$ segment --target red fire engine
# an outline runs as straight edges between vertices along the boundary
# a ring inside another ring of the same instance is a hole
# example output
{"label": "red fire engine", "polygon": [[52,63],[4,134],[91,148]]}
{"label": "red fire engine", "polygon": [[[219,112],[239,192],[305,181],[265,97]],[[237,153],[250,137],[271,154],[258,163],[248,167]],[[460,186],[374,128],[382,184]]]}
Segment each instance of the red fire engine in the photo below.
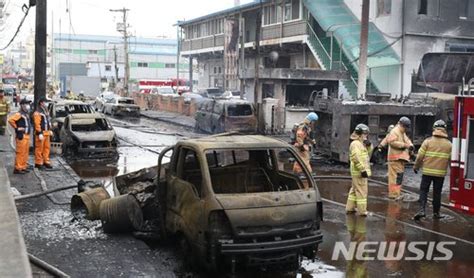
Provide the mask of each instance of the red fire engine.
{"label": "red fire engine", "polygon": [[474,87],[469,86],[468,94],[463,93],[462,95],[456,96],[455,103],[453,129],[453,145],[451,159],[450,192],[450,206],[474,215],[474,94],[470,94],[474,91]]}

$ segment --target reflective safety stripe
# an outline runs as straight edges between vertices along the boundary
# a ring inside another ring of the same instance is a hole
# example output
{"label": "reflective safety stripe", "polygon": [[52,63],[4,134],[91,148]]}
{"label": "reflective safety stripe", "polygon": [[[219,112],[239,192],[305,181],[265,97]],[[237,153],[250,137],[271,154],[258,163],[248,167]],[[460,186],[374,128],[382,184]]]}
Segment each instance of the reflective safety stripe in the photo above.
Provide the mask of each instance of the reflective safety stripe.
{"label": "reflective safety stripe", "polygon": [[349,195],[348,198],[349,201],[356,201],[356,196],[354,195]]}
{"label": "reflective safety stripe", "polygon": [[459,149],[459,138],[455,137],[453,137],[452,149],[451,156],[451,160],[454,161],[458,161]]}
{"label": "reflective safety stripe", "polygon": [[428,174],[437,175],[443,175],[443,176],[447,174],[447,170],[442,170],[434,169],[423,167],[423,174],[427,174],[430,175]]}
{"label": "reflective safety stripe", "polygon": [[356,202],[362,204],[367,203],[367,198],[356,198]]}
{"label": "reflective safety stripe", "polygon": [[425,149],[421,148],[420,147],[419,152],[420,154],[425,155],[426,152]]}
{"label": "reflective safety stripe", "polygon": [[438,152],[434,152],[428,151],[427,153],[426,151],[426,156],[429,157],[445,158],[448,159],[450,158],[450,154],[448,153]]}

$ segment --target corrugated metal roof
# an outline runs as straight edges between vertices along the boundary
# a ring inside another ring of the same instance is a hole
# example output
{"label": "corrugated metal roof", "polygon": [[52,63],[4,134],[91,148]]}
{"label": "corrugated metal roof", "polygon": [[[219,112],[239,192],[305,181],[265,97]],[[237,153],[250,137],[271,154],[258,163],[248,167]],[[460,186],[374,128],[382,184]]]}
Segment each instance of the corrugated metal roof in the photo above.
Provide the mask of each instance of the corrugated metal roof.
{"label": "corrugated metal roof", "polygon": [[206,15],[189,20],[179,22],[178,25],[181,26],[192,24],[196,22],[202,21],[211,18],[216,17],[220,17],[235,13],[239,11],[256,7],[262,3],[270,2],[270,0],[255,0],[252,2],[233,7],[223,10]]}
{"label": "corrugated metal roof", "polygon": [[[61,41],[73,41],[92,42],[115,43],[122,43],[124,38],[117,36],[110,36],[94,35],[80,34],[72,35],[74,34],[54,33],[54,40]],[[134,37],[130,39],[130,43],[142,44],[157,45],[163,45],[176,46],[177,44],[176,39],[150,38]]]}

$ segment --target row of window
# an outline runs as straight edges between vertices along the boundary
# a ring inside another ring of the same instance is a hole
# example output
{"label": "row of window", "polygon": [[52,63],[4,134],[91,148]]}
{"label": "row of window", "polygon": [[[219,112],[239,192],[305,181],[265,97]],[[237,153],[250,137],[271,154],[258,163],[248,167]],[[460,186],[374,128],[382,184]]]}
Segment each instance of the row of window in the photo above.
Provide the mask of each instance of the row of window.
{"label": "row of window", "polygon": [[[418,0],[417,13],[421,15],[439,16],[439,10],[440,0],[431,1],[429,0]],[[474,19],[474,0],[459,0],[459,18],[464,20],[469,19]],[[377,16],[391,15],[392,0],[377,0]]]}
{"label": "row of window", "polygon": [[262,20],[263,26],[272,24],[281,23],[282,17],[283,17],[284,22],[300,19],[300,11],[301,7],[300,0],[285,0],[282,6],[276,3],[268,6],[263,7]]}
{"label": "row of window", "polygon": [[[262,16],[262,25],[265,26],[273,24],[281,23],[283,17],[284,22],[301,19],[300,15],[302,6],[301,4],[301,0],[284,0],[284,3],[276,3],[263,7]],[[190,25],[184,28],[184,31],[186,39],[194,39],[213,35],[224,34],[224,18],[205,21],[201,23]]]}
{"label": "row of window", "polygon": [[[149,63],[147,62],[137,62],[137,67],[146,68],[150,67],[149,66]],[[165,63],[165,68],[175,68],[176,66],[176,64],[174,63]]]}
{"label": "row of window", "polygon": [[215,19],[207,21],[206,22],[197,24],[191,25],[185,28],[185,34],[187,39],[191,39],[208,36],[212,35],[221,34],[224,32],[224,20],[225,19],[221,18],[219,19]]}

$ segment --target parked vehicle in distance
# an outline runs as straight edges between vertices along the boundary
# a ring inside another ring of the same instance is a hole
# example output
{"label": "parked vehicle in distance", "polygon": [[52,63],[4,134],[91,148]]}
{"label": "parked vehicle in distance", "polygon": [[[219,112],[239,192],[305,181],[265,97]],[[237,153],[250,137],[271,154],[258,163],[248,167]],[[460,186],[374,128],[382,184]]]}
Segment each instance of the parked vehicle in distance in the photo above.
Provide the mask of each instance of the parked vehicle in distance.
{"label": "parked vehicle in distance", "polygon": [[115,96],[114,92],[109,91],[105,91],[97,96],[94,102],[94,106],[96,111],[103,112],[103,109],[104,105],[107,101]]}
{"label": "parked vehicle in distance", "polygon": [[[184,140],[160,152],[158,163],[156,185],[159,222],[163,240],[169,237],[177,238],[184,254],[183,258],[189,263],[194,264],[198,263],[212,270],[235,269],[236,265],[267,265],[276,264],[294,269],[299,267],[300,257],[303,255],[311,259],[315,257],[323,236],[320,230],[320,223],[323,214],[321,197],[316,184],[309,171],[294,149],[285,142],[273,138],[257,135],[223,135]],[[303,171],[297,173],[293,171],[295,162]],[[171,157],[169,164],[162,164],[163,157]]]}
{"label": "parked vehicle in distance", "polygon": [[207,98],[212,98],[219,97],[224,93],[223,89],[219,88],[205,88],[207,89],[200,90],[199,93],[200,94],[204,97]]}
{"label": "parked vehicle in distance", "polygon": [[140,106],[136,105],[133,98],[123,97],[117,96],[119,95],[114,95],[114,97],[108,99],[104,105],[102,110],[104,114],[115,116],[125,116],[138,117],[140,114]]}
{"label": "parked vehicle in distance", "polygon": [[257,127],[257,119],[253,103],[244,100],[224,99],[207,99],[200,103],[195,115],[196,124],[195,129],[205,131],[211,133],[217,133],[229,131],[251,132],[255,132]]}
{"label": "parked vehicle in distance", "polygon": [[181,95],[184,99],[184,103],[190,103],[192,99],[196,99],[194,100],[199,101],[203,99],[203,96],[197,93],[186,92]]}
{"label": "parked vehicle in distance", "polygon": [[151,90],[151,94],[164,95],[178,95],[173,88],[169,87],[156,87]]}
{"label": "parked vehicle in distance", "polygon": [[53,141],[57,142],[60,141],[60,131],[64,123],[65,118],[69,115],[74,114],[88,114],[95,113],[91,105],[88,104],[81,101],[73,100],[62,100],[57,102],[50,102],[48,105],[48,109],[51,119],[52,128],[53,134]]}
{"label": "parked vehicle in distance", "polygon": [[60,132],[60,139],[63,144],[63,154],[70,156],[74,156],[84,158],[113,158],[118,157],[117,146],[117,141],[115,132],[112,126],[103,114],[97,113],[90,114],[71,114],[66,117]]}
{"label": "parked vehicle in distance", "polygon": [[7,85],[9,84],[5,85],[4,84],[3,88],[5,96],[13,96],[14,92],[16,91],[16,87],[13,85]]}

